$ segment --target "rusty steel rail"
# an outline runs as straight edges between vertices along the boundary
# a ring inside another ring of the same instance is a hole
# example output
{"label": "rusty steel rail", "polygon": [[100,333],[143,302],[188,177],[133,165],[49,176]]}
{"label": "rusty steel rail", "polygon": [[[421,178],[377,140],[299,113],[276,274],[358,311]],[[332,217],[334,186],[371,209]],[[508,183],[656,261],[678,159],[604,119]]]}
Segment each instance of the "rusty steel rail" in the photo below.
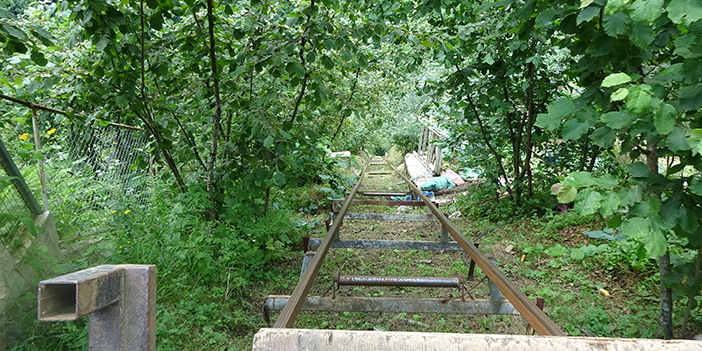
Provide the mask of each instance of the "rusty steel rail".
{"label": "rusty steel rail", "polygon": [[359,174],[359,178],[347,197],[347,201],[343,205],[339,212],[339,216],[334,220],[325,237],[313,258],[293,292],[291,296],[274,325],[277,328],[289,328],[293,327],[295,321],[302,307],[316,277],[324,259],[330,248],[332,242],[335,238],[335,233],[337,233],[346,214],[360,186],[366,170],[370,163],[371,159],[370,157]]}
{"label": "rusty steel rail", "polygon": [[390,162],[383,157],[386,163],[407,183],[411,190],[421,198],[447,231],[481,269],[520,313],[539,335],[565,336],[564,332],[542,311],[497,267],[492,263],[482,251],[478,250],[472,242],[462,234],[434,204],[404,175]]}
{"label": "rusty steel rail", "polygon": [[94,267],[46,280],[40,282],[38,288],[38,320],[43,321],[72,321],[89,315],[89,350],[124,351],[155,351],[156,285],[156,265],[124,265],[104,265]]}
{"label": "rusty steel rail", "polygon": [[[417,200],[373,200],[357,199],[352,200],[352,205],[366,205],[389,206],[410,206],[414,207],[425,206],[424,202]],[[342,204],[346,199],[335,199],[331,201],[335,204]]]}
{"label": "rusty steel rail", "polygon": [[[487,300],[475,300],[412,298],[361,297],[347,297],[343,296],[331,297],[309,296],[305,300],[301,310],[307,311],[346,312],[350,311],[355,312],[415,313],[465,314],[476,315],[490,315],[494,314],[505,315],[519,315],[518,311],[506,300],[497,301]],[[270,295],[265,298],[263,311],[265,320],[270,320],[269,312],[284,309],[290,299],[288,295]]]}
{"label": "rusty steel rail", "polygon": [[335,280],[336,284],[340,286],[392,286],[415,287],[450,287],[461,288],[462,282],[458,277],[409,277],[387,276],[361,276],[339,275]]}

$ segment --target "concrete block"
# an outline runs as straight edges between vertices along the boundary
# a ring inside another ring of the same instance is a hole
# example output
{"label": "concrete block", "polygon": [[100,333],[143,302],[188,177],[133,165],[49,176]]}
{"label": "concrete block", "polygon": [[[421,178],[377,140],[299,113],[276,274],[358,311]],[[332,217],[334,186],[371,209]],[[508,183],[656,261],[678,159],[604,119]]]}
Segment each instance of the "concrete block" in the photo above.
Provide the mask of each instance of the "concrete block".
{"label": "concrete block", "polygon": [[613,351],[702,351],[702,341],[684,340],[623,339],[607,338],[565,337],[530,336],[522,335],[500,335],[403,332],[332,330],[286,329],[263,328],[256,334],[253,343],[252,351],[323,351],[327,350],[360,351],[376,350],[391,351],[395,350],[400,351],[450,351],[454,350],[487,351],[550,351],[554,350],[583,351],[600,350]]}

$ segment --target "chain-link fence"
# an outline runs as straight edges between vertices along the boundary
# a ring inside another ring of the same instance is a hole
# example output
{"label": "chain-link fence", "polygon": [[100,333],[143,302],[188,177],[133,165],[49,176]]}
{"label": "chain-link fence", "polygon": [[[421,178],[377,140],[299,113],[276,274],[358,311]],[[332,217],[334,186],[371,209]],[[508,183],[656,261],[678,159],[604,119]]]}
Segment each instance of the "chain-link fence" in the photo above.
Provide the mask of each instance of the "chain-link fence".
{"label": "chain-link fence", "polygon": [[[79,124],[66,120],[63,116],[41,113],[36,127],[40,139],[41,153],[34,151],[34,134],[31,125],[0,125],[0,138],[5,138],[8,151],[38,202],[42,203],[41,174],[36,160],[43,157],[45,191],[49,209],[54,215],[59,233],[63,237],[102,231],[108,228],[115,214],[130,212],[136,207],[148,203],[152,192],[152,179],[149,173],[149,138],[145,131],[112,126],[101,126],[94,123]],[[26,217],[30,212],[5,171],[0,169],[0,240],[6,244],[21,227],[21,218]]]}
{"label": "chain-link fence", "polygon": [[[45,133],[49,135],[44,161],[46,190],[50,209],[54,213],[59,229],[64,234],[96,232],[103,229],[111,215],[118,212],[130,212],[132,207],[145,204],[150,197],[151,181],[148,169],[149,145],[148,138],[143,131],[109,126],[101,126],[69,124],[48,129]],[[56,141],[50,141],[52,136]]]}

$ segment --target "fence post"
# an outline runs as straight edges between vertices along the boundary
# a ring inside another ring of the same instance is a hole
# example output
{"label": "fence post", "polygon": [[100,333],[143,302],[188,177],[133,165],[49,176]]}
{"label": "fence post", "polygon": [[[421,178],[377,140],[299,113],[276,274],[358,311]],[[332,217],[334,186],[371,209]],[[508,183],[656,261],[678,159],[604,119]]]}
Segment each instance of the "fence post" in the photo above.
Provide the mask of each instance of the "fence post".
{"label": "fence post", "polygon": [[8,176],[13,177],[12,182],[27,208],[32,214],[38,215],[44,212],[39,205],[30,190],[1,139],[0,140],[0,163]]}
{"label": "fence post", "polygon": [[[48,211],[48,200],[45,181],[44,162],[43,157],[37,160],[39,177],[41,186],[42,203],[44,211]],[[32,120],[33,128],[35,143],[35,149],[38,153],[41,148],[41,141],[37,118],[36,115],[36,111],[32,108]]]}

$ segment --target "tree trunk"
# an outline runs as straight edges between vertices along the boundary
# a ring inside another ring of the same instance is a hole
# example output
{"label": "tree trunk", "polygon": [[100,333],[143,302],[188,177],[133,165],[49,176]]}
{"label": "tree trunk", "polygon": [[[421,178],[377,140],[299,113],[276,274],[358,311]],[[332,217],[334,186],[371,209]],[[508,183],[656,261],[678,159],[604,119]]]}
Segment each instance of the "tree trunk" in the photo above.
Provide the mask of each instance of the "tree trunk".
{"label": "tree trunk", "polygon": [[697,256],[695,261],[694,280],[694,284],[698,288],[693,292],[688,293],[688,301],[684,315],[682,325],[682,333],[681,337],[686,338],[690,337],[687,331],[687,326],[692,310],[697,306],[698,302],[693,298],[699,293],[700,267],[702,260],[702,247],[699,247],[697,251]]}
{"label": "tree trunk", "polygon": [[217,69],[217,63],[215,53],[213,0],[207,0],[209,43],[209,52],[211,67],[213,78],[213,83],[215,99],[215,112],[213,118],[213,132],[207,183],[207,190],[211,202],[210,215],[210,220],[216,220],[217,214],[214,186],[214,178],[216,166],[221,113],[221,106],[219,86],[219,81]]}
{"label": "tree trunk", "polygon": [[[663,281],[663,277],[671,271],[670,255],[666,248],[666,253],[659,257],[660,300],[659,301],[659,317],[657,329],[657,337],[667,339],[673,339],[672,304],[672,289],[666,287]],[[646,159],[649,170],[652,174],[658,174],[658,168],[657,143],[651,143],[647,145],[646,155]],[[660,199],[661,195],[659,191],[654,191],[651,195]]]}

